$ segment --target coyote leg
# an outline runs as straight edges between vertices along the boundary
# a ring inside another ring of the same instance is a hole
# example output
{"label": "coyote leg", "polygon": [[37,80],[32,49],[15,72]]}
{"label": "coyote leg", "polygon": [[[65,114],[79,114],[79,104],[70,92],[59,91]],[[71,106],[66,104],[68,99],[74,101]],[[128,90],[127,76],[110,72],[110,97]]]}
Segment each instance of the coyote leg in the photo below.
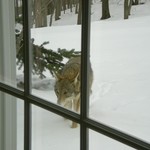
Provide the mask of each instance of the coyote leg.
{"label": "coyote leg", "polygon": [[[80,94],[78,94],[77,97],[73,102],[73,107],[75,112],[79,113],[80,105]],[[72,122],[72,128],[76,128],[78,125],[76,122]]]}
{"label": "coyote leg", "polygon": [[[71,110],[72,110],[72,101],[70,101],[64,105],[65,108]],[[66,120],[65,116],[64,119]]]}
{"label": "coyote leg", "polygon": [[70,110],[72,109],[72,101],[67,102],[64,106],[66,108]]}
{"label": "coyote leg", "polygon": [[77,128],[78,124],[76,122],[72,122],[72,124],[71,128]]}

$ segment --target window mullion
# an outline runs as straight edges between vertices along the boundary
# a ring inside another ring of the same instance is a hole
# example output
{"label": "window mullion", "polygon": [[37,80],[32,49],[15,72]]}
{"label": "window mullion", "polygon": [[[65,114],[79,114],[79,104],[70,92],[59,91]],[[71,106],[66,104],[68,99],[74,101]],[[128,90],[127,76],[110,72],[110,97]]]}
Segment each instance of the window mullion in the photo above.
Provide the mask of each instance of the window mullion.
{"label": "window mullion", "polygon": [[24,92],[25,96],[24,111],[24,150],[31,150],[31,105],[30,101],[27,97],[30,95],[31,87],[31,55],[30,38],[30,17],[29,17],[31,13],[30,8],[30,1],[24,0],[23,1],[23,31],[24,49]]}
{"label": "window mullion", "polygon": [[90,10],[90,0],[82,0],[82,28],[81,35],[81,54],[82,52],[81,59],[81,103],[81,113],[80,111],[81,117],[80,139],[80,149],[83,150],[88,150],[89,148],[89,141],[88,143],[89,136],[88,129],[85,122],[83,121],[88,117],[89,107],[89,92],[87,86],[88,88],[88,71],[89,65],[90,47]]}

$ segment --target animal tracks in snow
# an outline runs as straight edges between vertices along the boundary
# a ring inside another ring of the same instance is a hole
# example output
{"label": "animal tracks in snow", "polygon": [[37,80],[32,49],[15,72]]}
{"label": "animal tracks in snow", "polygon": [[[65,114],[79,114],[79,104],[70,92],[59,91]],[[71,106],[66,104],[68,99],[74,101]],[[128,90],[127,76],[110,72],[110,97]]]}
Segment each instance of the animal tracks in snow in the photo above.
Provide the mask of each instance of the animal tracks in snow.
{"label": "animal tracks in snow", "polygon": [[100,99],[101,98],[109,94],[113,88],[113,85],[116,83],[113,81],[109,82],[105,82],[104,80],[104,82],[97,84],[96,81],[93,85],[93,90],[91,91],[93,91],[90,100],[91,98],[92,103],[91,101],[91,104],[95,102],[95,101],[99,101]]}
{"label": "animal tracks in snow", "polygon": [[110,92],[112,88],[114,83],[112,82],[103,82],[94,86],[98,86],[94,88],[98,90],[94,91],[94,93],[96,94],[96,98],[98,95],[98,97],[102,97],[108,94],[110,93],[108,92]]}

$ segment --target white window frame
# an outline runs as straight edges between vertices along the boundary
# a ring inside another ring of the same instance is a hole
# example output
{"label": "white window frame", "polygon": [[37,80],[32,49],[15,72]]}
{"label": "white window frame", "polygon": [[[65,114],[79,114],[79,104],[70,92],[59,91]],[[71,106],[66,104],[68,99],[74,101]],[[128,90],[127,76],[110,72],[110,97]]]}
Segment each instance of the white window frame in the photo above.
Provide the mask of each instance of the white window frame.
{"label": "white window frame", "polygon": [[[15,25],[14,14],[15,16],[14,9],[14,1],[10,0],[0,0],[0,22],[1,20],[0,27],[0,81],[13,86],[16,86],[16,65],[15,67],[16,62],[15,58],[16,58],[15,36]],[[3,150],[16,150],[17,148],[17,111],[17,103],[14,97],[4,93],[0,92],[0,149]]]}

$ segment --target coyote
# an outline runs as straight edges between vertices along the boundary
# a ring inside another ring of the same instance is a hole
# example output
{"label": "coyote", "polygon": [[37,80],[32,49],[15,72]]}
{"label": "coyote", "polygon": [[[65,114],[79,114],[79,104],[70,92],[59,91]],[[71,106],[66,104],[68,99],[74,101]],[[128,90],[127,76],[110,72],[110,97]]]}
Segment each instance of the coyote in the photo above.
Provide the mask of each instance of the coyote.
{"label": "coyote", "polygon": [[[55,93],[57,97],[57,103],[62,106],[68,109],[72,110],[76,112],[79,112],[80,108],[80,73],[81,61],[81,57],[79,56],[77,57],[71,58],[65,65],[60,73],[56,73],[55,76],[56,80],[55,87]],[[89,73],[89,91],[91,91],[91,87],[93,80],[93,72],[90,64]],[[72,123],[72,128],[76,128],[77,127],[77,123],[73,122]]]}

